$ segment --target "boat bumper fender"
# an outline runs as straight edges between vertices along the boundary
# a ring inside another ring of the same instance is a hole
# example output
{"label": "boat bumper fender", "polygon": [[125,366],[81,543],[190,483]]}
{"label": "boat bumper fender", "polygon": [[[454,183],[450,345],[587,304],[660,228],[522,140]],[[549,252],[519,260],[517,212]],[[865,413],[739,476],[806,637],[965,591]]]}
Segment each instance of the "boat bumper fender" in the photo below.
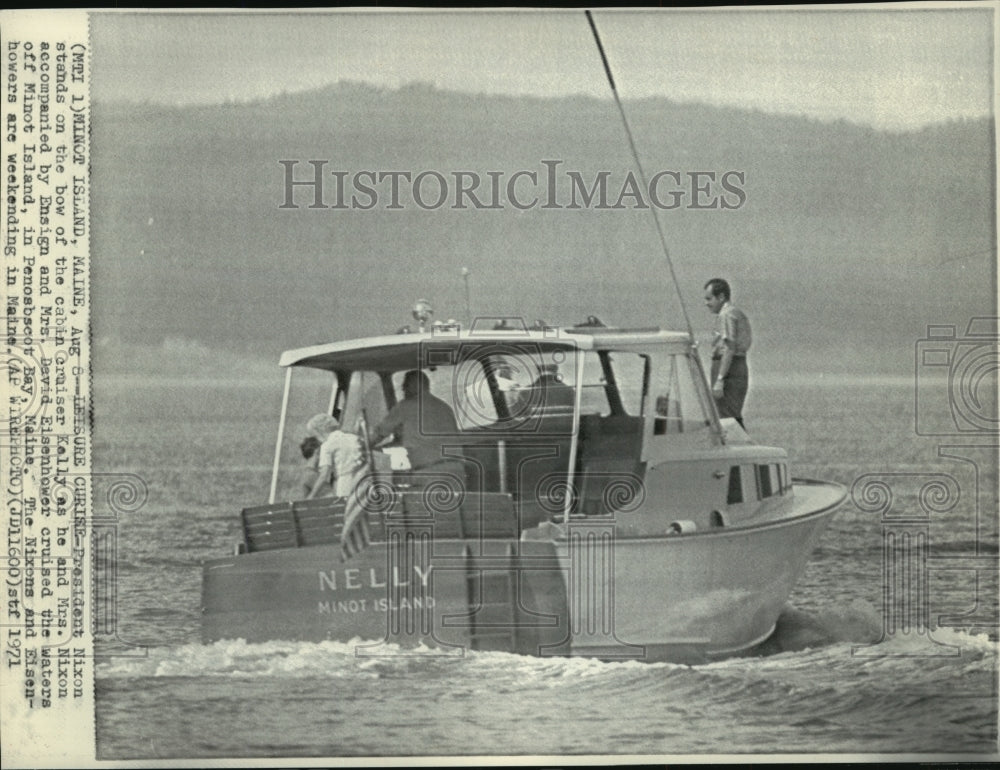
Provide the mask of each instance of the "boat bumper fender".
{"label": "boat bumper fender", "polygon": [[695,522],[691,520],[679,520],[671,523],[666,533],[672,535],[689,533],[697,530],[697,526]]}

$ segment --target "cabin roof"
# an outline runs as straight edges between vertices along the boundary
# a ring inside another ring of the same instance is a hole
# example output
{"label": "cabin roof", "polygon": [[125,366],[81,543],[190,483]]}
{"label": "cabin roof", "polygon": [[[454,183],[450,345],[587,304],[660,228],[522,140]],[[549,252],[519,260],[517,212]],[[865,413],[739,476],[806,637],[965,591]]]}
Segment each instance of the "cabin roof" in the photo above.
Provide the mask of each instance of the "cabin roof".
{"label": "cabin roof", "polygon": [[287,350],[280,357],[279,364],[284,367],[299,366],[328,370],[353,370],[398,371],[415,368],[422,358],[421,349],[438,351],[465,349],[478,344],[484,347],[529,345],[532,350],[544,353],[562,350],[625,350],[664,346],[675,348],[678,353],[690,347],[690,336],[685,332],[665,331],[658,328],[620,329],[601,327],[574,327],[522,330],[507,329],[494,331],[450,329],[362,338]]}

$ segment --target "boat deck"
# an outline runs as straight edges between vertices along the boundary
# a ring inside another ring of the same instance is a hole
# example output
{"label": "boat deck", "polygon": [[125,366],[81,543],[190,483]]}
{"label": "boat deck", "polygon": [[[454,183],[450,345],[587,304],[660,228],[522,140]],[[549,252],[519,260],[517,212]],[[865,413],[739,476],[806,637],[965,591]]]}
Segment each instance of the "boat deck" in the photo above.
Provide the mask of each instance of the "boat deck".
{"label": "boat deck", "polygon": [[[393,529],[403,532],[419,527],[432,532],[435,538],[464,540],[495,539],[517,540],[525,535],[533,539],[559,538],[559,526],[543,526],[534,537],[535,525],[524,527],[519,517],[517,504],[510,494],[481,492],[466,495],[443,489],[410,491],[400,487],[367,507],[366,536],[371,543],[385,541]],[[343,498],[327,498],[277,503],[244,509],[241,515],[245,551],[252,552],[340,544],[342,536],[346,504]],[[837,506],[844,500],[846,492],[841,485],[797,478],[793,484],[793,494],[765,501],[758,514],[743,521],[737,526],[683,533],[674,537],[717,536],[780,525],[790,519],[822,514]],[[579,514],[572,519],[582,521],[606,520],[614,516],[596,517]]]}

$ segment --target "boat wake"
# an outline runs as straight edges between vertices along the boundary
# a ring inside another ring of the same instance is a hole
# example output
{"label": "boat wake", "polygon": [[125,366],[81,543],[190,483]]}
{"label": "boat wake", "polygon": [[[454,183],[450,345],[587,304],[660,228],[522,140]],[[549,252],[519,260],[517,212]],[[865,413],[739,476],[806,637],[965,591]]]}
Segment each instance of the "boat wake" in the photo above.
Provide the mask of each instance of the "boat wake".
{"label": "boat wake", "polygon": [[857,602],[843,608],[830,607],[815,614],[801,611],[788,604],[779,616],[774,632],[755,653],[763,655],[768,655],[785,652],[796,652],[811,648],[823,647],[842,642],[873,644],[881,639],[883,623],[877,611],[867,603]]}
{"label": "boat wake", "polygon": [[754,652],[758,657],[824,648],[840,644],[850,644],[852,655],[919,656],[957,656],[978,651],[995,655],[1000,651],[1000,645],[987,634],[968,629],[937,628],[926,631],[896,629],[895,633],[885,631],[882,618],[878,611],[868,603],[859,601],[843,608],[827,608],[818,613],[804,612],[789,605],[781,612],[774,633]]}
{"label": "boat wake", "polygon": [[[143,657],[104,658],[98,665],[99,720],[106,726],[130,719],[136,710],[163,703],[206,704],[200,718],[226,723],[196,748],[179,738],[168,750],[171,756],[188,756],[193,750],[228,756],[301,756],[461,754],[509,754],[512,748],[528,753],[669,753],[801,751],[924,751],[992,746],[996,735],[995,682],[998,644],[987,637],[942,628],[918,638],[895,638],[871,642],[881,627],[873,610],[859,608],[813,615],[789,609],[778,632],[784,643],[813,644],[805,649],[692,666],[668,663],[610,662],[589,658],[547,658],[488,651],[447,655],[430,648],[409,649],[366,642],[267,642],[251,644],[238,640],[147,649]],[[135,751],[133,732],[120,751]]]}
{"label": "boat wake", "polygon": [[555,686],[572,679],[578,686],[588,681],[635,674],[643,679],[655,670],[675,671],[740,667],[765,659],[779,665],[821,656],[867,658],[922,657],[961,657],[971,660],[997,657],[1000,645],[986,635],[942,627],[923,634],[884,636],[881,617],[871,605],[861,602],[812,614],[787,605],[779,618],[774,634],[751,654],[696,666],[636,661],[617,662],[575,657],[530,657],[501,652],[446,650],[429,647],[405,648],[395,644],[364,640],[311,642],[283,641],[249,643],[241,639],[211,643],[147,648],[138,654],[98,658],[98,679],[124,679],[169,677],[292,678],[345,678],[359,680],[453,677],[494,678],[502,671],[509,686]]}

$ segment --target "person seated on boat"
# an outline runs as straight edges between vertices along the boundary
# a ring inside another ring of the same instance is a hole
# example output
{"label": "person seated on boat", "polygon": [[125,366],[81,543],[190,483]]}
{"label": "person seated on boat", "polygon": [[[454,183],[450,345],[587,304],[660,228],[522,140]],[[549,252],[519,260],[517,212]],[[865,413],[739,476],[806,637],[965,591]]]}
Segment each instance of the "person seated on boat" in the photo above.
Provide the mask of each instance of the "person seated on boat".
{"label": "person seated on boat", "polygon": [[[466,387],[462,416],[467,428],[470,424],[479,425],[489,425],[495,421],[495,408],[493,402],[493,396],[485,370],[481,370],[470,386]],[[506,363],[499,363],[493,371],[493,377],[499,394],[507,394],[508,402],[512,402],[517,396],[517,391],[522,387],[513,377],[512,367]]]}
{"label": "person seated on boat", "polygon": [[307,435],[300,444],[300,450],[304,459],[304,466],[300,475],[303,496],[309,495],[314,486],[319,475],[319,455],[318,450],[322,443],[315,435]]}
{"label": "person seated on boat", "polygon": [[411,469],[417,470],[431,466],[448,459],[443,452],[443,447],[454,442],[458,432],[457,422],[453,410],[446,402],[431,394],[429,378],[425,372],[415,370],[405,373],[402,385],[403,397],[374,428],[371,435],[371,446],[378,446],[391,436],[406,449]]}
{"label": "person seated on boat", "polygon": [[341,430],[339,420],[327,414],[317,414],[307,422],[307,431],[321,441],[317,454],[318,475],[312,488],[307,495],[307,500],[316,497],[328,483],[331,471],[335,475],[334,494],[338,497],[348,497],[364,475],[366,465],[360,439],[357,435]]}
{"label": "person seated on boat", "polygon": [[572,410],[575,401],[573,388],[565,384],[556,364],[542,364],[539,370],[539,374],[530,386],[520,391],[517,398],[510,406],[510,412],[512,416],[520,416],[536,410],[563,413]]}
{"label": "person seated on boat", "polygon": [[513,378],[513,372],[512,367],[508,364],[501,364],[495,373],[495,377],[498,389],[502,392],[508,392],[518,390],[520,387],[519,383]]}

